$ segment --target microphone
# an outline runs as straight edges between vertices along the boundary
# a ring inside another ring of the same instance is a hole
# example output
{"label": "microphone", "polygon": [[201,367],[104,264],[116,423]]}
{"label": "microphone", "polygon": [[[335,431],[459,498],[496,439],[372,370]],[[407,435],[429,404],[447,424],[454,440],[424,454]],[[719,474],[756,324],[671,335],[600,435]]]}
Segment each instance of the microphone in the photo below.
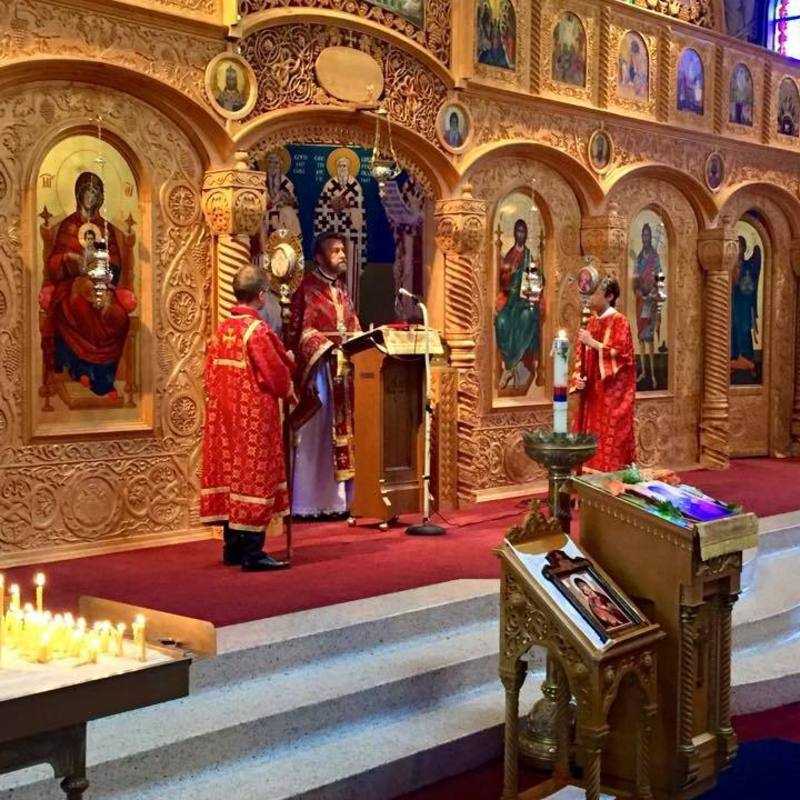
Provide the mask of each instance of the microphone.
{"label": "microphone", "polygon": [[397,294],[410,298],[414,303],[419,304],[422,302],[420,297],[410,292],[402,287],[397,290]]}

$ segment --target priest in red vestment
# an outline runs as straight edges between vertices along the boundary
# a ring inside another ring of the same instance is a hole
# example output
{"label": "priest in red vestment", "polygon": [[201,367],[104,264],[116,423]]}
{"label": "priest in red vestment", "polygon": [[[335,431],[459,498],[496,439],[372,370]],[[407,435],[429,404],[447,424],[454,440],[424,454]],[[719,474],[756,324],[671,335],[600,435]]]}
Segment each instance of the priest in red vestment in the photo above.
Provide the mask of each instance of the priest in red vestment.
{"label": "priest in red vestment", "polygon": [[575,432],[590,433],[598,437],[597,453],[586,463],[586,467],[603,472],[608,472],[622,469],[635,461],[634,408],[636,387],[635,382],[635,356],[630,326],[626,317],[614,308],[620,293],[619,283],[614,279],[603,279],[590,301],[594,314],[590,319],[587,327],[579,332],[579,345],[571,389],[580,392],[579,412],[573,426]]}
{"label": "priest in red vestment", "polygon": [[296,381],[300,402],[292,417],[297,431],[292,510],[297,516],[345,516],[349,507],[349,489],[355,470],[353,444],[353,379],[339,347],[348,333],[359,332],[361,327],[343,280],[347,271],[347,241],[338,233],[324,233],[315,242],[313,267],[304,277],[293,297],[286,342],[297,359]]}
{"label": "priest in red vestment", "polygon": [[258,313],[264,302],[267,286],[266,274],[259,267],[247,266],[239,270],[233,281],[233,291],[238,303],[231,310],[231,316],[220,324],[207,349],[205,370],[206,416],[203,437],[203,464],[201,486],[201,519],[206,524],[223,524],[224,534],[223,562],[229,565],[240,564],[244,571],[260,571],[285,567],[286,563],[275,560],[263,552],[266,530],[273,517],[286,515],[289,511],[279,399],[294,399],[292,381],[293,359]]}

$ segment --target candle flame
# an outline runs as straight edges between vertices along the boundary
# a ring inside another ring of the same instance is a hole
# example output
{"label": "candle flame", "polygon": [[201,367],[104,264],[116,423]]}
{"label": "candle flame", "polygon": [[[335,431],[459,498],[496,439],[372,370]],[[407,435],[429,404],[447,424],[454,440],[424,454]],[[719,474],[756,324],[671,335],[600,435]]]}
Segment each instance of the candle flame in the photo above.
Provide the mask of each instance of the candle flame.
{"label": "candle flame", "polygon": [[562,339],[566,339],[567,337],[567,333],[565,329],[559,329],[557,334],[557,338]]}
{"label": "candle flame", "polygon": [[34,581],[36,585],[40,587],[45,585],[45,574],[40,572],[36,574]]}
{"label": "candle flame", "polygon": [[145,623],[145,619],[144,615],[140,614],[136,616],[135,621],[137,625],[144,625]]}
{"label": "candle flame", "polygon": [[18,594],[20,590],[18,585],[16,584],[12,584],[9,589],[10,593],[13,594]]}

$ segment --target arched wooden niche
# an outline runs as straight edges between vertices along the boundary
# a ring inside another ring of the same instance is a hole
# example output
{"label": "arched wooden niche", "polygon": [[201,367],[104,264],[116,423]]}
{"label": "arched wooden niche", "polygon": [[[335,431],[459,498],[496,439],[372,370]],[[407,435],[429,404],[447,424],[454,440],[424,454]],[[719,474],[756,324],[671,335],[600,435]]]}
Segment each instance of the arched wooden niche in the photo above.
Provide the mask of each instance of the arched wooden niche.
{"label": "arched wooden niche", "polygon": [[152,324],[150,269],[143,256],[142,238],[149,234],[137,162],[123,142],[110,133],[81,129],[70,132],[47,145],[34,175],[31,249],[30,317],[32,321],[32,346],[29,353],[30,409],[34,435],[56,435],[145,428],[152,415],[142,361],[142,337]]}

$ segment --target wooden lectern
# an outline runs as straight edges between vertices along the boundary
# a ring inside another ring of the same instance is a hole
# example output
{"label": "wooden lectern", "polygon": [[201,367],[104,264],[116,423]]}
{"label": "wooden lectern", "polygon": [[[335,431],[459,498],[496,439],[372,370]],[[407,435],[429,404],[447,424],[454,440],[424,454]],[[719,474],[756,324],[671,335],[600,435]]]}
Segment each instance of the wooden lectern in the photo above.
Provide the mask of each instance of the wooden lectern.
{"label": "wooden lectern", "polygon": [[602,566],[634,601],[667,635],[658,645],[660,713],[655,727],[651,758],[654,770],[653,788],[657,796],[688,800],[714,787],[718,772],[730,763],[736,752],[736,737],[731,725],[731,611],[739,592],[743,550],[756,545],[758,524],[754,514],[741,514],[684,528],[608,493],[602,486],[607,476],[585,476],[572,481],[580,500],[580,546]]}
{"label": "wooden lectern", "polygon": [[[354,491],[351,512],[353,518],[366,517],[379,519],[383,529],[400,514],[417,513],[422,507],[424,456],[424,409],[425,329],[398,330],[385,326],[364,333],[342,344],[354,373],[355,465]],[[436,331],[428,330],[430,355],[440,355],[443,351]]]}

